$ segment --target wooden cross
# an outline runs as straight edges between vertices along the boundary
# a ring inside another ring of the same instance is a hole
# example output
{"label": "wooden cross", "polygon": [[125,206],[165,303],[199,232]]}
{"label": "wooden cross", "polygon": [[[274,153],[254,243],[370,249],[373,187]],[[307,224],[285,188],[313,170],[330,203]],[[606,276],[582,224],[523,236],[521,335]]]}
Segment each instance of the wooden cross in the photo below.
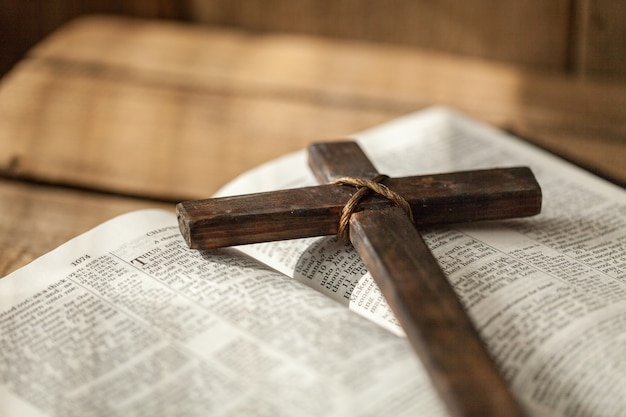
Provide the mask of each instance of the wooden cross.
{"label": "wooden cross", "polygon": [[[385,185],[409,202],[415,225],[404,210],[392,202],[377,195],[369,195],[362,199],[349,219],[349,237],[406,333],[408,339],[422,361],[450,414],[454,416],[523,416],[522,412],[490,358],[461,303],[418,232],[416,225],[487,220],[535,215],[541,210],[541,191],[529,168],[510,168],[456,173],[385,180]],[[177,210],[181,231],[189,247],[203,249],[243,244],[337,233],[341,211],[357,189],[353,187],[332,184],[313,187],[179,203]],[[370,179],[380,175],[355,142],[316,143],[309,147],[309,163],[319,182],[329,182],[345,176]]]}

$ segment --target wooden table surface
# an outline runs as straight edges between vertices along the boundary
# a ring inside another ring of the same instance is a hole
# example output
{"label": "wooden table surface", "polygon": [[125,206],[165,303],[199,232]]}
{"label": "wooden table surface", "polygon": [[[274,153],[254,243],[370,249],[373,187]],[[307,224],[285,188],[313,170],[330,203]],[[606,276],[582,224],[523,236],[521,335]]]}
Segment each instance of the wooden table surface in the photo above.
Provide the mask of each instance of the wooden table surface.
{"label": "wooden table surface", "polygon": [[209,196],[223,184],[248,169],[314,141],[346,137],[352,133],[433,105],[449,105],[471,116],[513,132],[623,186],[626,182],[626,83],[576,80],[549,74],[525,72],[513,66],[398,46],[282,34],[268,34],[164,22],[93,16],[74,21],[42,42],[0,82],[0,276],[7,274],[76,235],[113,216],[139,208],[158,207],[172,210],[176,201]]}

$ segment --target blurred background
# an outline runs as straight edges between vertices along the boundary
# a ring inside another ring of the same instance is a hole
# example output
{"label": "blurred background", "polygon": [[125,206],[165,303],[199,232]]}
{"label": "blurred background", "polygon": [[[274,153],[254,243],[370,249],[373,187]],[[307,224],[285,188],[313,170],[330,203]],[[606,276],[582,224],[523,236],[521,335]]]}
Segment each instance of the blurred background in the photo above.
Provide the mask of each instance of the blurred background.
{"label": "blurred background", "polygon": [[[626,0],[78,0],[0,0],[0,255],[0,276],[112,216],[145,206],[173,209],[173,202],[206,197],[243,172],[315,141],[337,139],[434,105],[446,106],[523,138],[626,188]],[[115,17],[84,16],[104,13]]]}
{"label": "blurred background", "polygon": [[626,0],[472,0],[468,1],[444,0],[156,0],[0,0],[0,75],[5,74],[35,43],[72,18],[85,14],[102,13],[185,21],[237,27],[255,31],[293,32],[407,45],[506,62],[528,69],[569,74],[577,77],[626,80]]}

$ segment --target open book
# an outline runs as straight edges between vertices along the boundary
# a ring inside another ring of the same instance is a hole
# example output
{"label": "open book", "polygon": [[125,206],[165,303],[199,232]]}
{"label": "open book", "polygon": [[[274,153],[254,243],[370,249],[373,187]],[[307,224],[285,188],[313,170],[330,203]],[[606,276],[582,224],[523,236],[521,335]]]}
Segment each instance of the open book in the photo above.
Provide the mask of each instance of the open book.
{"label": "open book", "polygon": [[[309,238],[203,252],[186,249],[173,213],[150,210],[120,216],[74,239],[0,281],[0,414],[4,416],[74,416],[195,415],[442,416],[446,414],[396,321],[355,251],[334,237]],[[626,192],[525,143],[447,109],[436,108],[408,116],[354,136],[380,171],[393,177],[471,169],[529,165],[544,190],[543,214],[530,218],[427,229],[424,237],[472,318],[493,357],[525,409],[533,416],[617,416],[626,414]],[[219,192],[220,196],[315,184],[302,151],[267,164],[236,179]]]}

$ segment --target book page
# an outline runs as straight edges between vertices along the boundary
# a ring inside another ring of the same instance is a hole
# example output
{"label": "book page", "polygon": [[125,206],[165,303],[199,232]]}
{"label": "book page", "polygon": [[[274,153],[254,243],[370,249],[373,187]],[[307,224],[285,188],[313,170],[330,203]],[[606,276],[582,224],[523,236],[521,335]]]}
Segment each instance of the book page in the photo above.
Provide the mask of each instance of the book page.
{"label": "book page", "polygon": [[[543,189],[543,211],[537,217],[435,228],[423,231],[424,238],[470,315],[497,364],[526,406],[538,415],[575,416],[626,415],[626,311],[626,194],[624,190],[595,177],[539,149],[449,110],[437,108],[406,117],[355,136],[380,172],[394,177],[496,167],[530,166]],[[243,246],[242,250],[290,276],[315,288],[397,334],[402,334],[372,278],[351,247],[332,236]],[[307,168],[305,154],[301,152],[284,158],[238,179],[221,191],[221,195],[249,192],[258,187],[268,189],[313,184],[314,180]]]}
{"label": "book page", "polygon": [[421,366],[404,340],[392,335],[330,299],[248,257],[229,249],[206,252],[188,250],[180,235],[175,214],[156,210],[135,212],[116,218],[73,240],[0,281],[0,415],[7,416],[241,416],[444,415]]}

